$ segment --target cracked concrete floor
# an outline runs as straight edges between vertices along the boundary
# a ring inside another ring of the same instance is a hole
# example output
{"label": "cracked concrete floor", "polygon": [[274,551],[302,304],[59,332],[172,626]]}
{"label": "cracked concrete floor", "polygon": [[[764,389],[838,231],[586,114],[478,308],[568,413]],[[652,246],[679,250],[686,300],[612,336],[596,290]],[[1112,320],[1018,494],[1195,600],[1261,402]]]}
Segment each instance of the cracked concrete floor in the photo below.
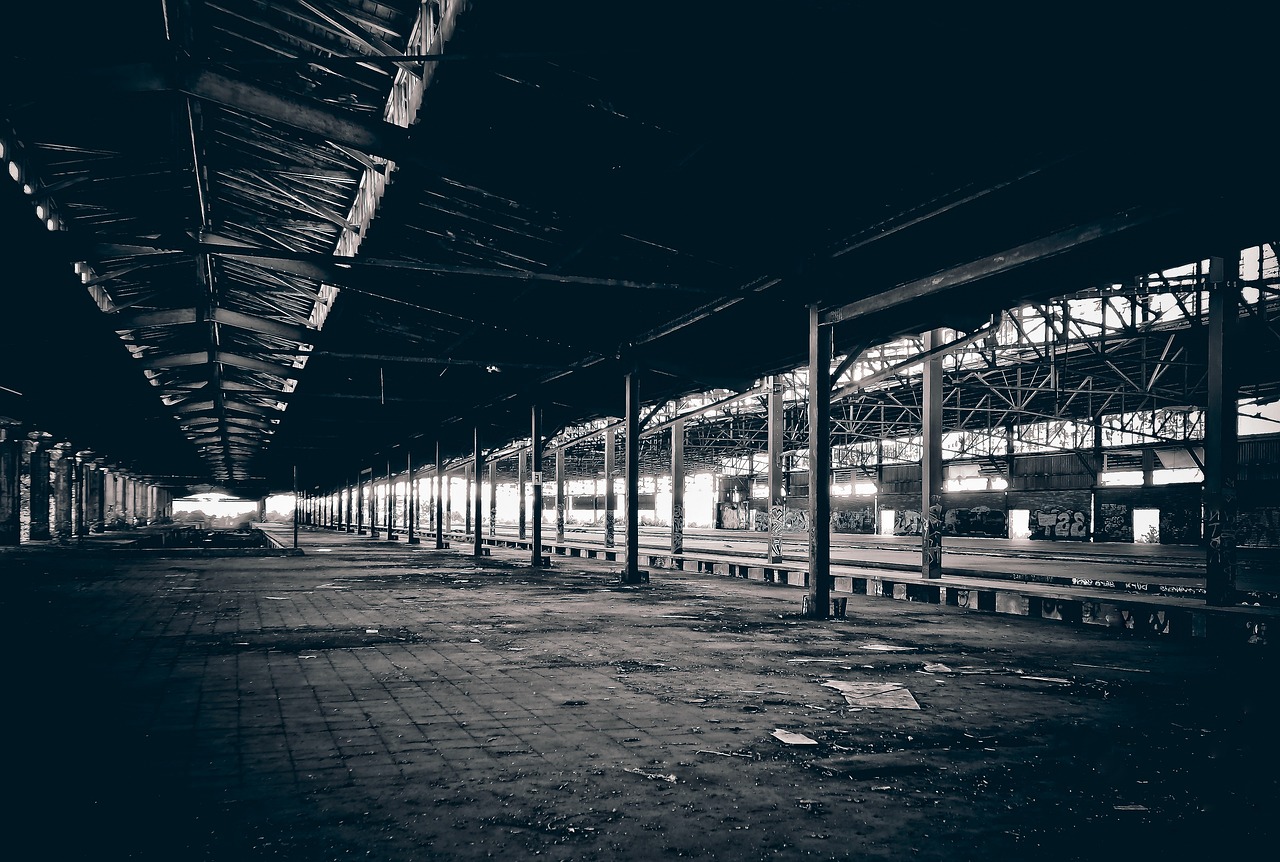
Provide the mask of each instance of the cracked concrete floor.
{"label": "cracked concrete floor", "polygon": [[[18,549],[1,556],[8,687],[5,727],[13,795],[3,806],[11,858],[189,860],[468,859],[863,859],[1184,858],[1194,848],[1264,854],[1277,838],[1274,662],[1267,652],[1213,651],[1207,644],[1136,640],[1118,634],[912,603],[854,598],[846,620],[801,621],[797,590],[713,576],[655,570],[650,587],[623,589],[613,583],[610,564],[560,559],[550,572],[534,573],[513,552],[476,563],[464,554],[304,531],[305,558],[188,558]],[[868,701],[824,684],[830,681],[908,690],[918,709],[866,708]],[[773,731],[800,733],[814,744],[786,745]]]}

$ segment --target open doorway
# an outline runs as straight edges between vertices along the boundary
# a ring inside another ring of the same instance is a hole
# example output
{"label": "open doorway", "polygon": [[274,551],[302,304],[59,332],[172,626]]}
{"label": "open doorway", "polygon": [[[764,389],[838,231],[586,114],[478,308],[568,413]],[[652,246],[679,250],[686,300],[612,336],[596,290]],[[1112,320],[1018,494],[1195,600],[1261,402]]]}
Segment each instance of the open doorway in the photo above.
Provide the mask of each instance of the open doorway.
{"label": "open doorway", "polygon": [[1160,543],[1160,509],[1141,509],[1135,508],[1132,513],[1133,519],[1133,534],[1135,543]]}
{"label": "open doorway", "polygon": [[1013,509],[1009,511],[1009,538],[1014,539],[1023,539],[1030,538],[1031,534],[1030,523],[1030,510],[1020,509]]}
{"label": "open doorway", "polygon": [[881,535],[893,535],[895,527],[896,511],[892,509],[880,509],[879,516],[878,533]]}

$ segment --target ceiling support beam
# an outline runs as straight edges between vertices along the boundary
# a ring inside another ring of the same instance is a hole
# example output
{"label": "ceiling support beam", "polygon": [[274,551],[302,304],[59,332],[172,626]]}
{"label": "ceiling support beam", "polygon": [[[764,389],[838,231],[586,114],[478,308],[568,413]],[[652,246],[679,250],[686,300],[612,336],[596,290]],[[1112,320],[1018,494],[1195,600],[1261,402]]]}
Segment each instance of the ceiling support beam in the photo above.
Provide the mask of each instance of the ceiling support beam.
{"label": "ceiling support beam", "polygon": [[1142,214],[1125,214],[1065,230],[976,261],[949,269],[925,278],[912,281],[825,312],[822,316],[822,323],[835,324],[887,310],[937,295],[958,287],[1011,271],[1022,266],[1044,260],[1117,235],[1171,214],[1166,210]]}

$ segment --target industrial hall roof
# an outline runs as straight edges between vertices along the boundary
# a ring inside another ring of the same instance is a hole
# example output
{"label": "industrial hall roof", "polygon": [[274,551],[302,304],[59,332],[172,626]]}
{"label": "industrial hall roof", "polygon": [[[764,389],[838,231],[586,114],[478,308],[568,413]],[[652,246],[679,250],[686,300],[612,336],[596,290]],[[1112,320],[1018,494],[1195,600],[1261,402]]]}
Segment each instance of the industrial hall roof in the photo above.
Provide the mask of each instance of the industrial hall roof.
{"label": "industrial hall roof", "polygon": [[316,483],[341,481],[399,446],[465,451],[475,429],[495,446],[528,434],[530,405],[541,404],[548,428],[622,412],[623,373],[638,368],[646,402],[718,387],[738,389],[804,361],[810,305],[833,327],[837,353],[938,325],[970,331],[1012,303],[1102,285],[1277,238],[1272,97],[1222,44],[1211,21],[1088,19],[1012,23],[952,10],[870,11],[854,3],[545,4],[463,0],[151,0],[92,4],[28,3],[8,15],[0,93],[0,144],[11,180],[0,187],[0,414],[43,427],[173,488],[211,484],[249,495],[288,488],[295,463]]}

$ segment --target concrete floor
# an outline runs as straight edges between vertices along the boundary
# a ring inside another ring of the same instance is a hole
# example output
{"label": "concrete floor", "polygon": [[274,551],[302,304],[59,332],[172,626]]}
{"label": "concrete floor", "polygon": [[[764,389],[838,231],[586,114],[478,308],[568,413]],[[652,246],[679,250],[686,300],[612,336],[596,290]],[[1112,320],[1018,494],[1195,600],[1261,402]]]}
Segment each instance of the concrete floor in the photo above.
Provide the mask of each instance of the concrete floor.
{"label": "concrete floor", "polygon": [[[854,598],[846,620],[799,620],[797,591],[731,578],[658,570],[650,587],[621,589],[612,582],[616,564],[558,557],[551,572],[532,572],[517,553],[497,550],[479,566],[461,550],[438,551],[330,533],[303,531],[304,558],[199,558],[28,547],[1,552],[7,692],[4,733],[11,764],[4,845],[15,859],[276,860],[382,859],[1035,859],[1186,858],[1206,851],[1266,858],[1278,839],[1279,756],[1273,651],[1164,640],[915,603]],[[877,685],[901,703],[907,690],[920,709],[866,708]],[[815,745],[788,745],[770,735],[779,729],[809,736]],[[856,706],[824,681],[861,684]]]}

